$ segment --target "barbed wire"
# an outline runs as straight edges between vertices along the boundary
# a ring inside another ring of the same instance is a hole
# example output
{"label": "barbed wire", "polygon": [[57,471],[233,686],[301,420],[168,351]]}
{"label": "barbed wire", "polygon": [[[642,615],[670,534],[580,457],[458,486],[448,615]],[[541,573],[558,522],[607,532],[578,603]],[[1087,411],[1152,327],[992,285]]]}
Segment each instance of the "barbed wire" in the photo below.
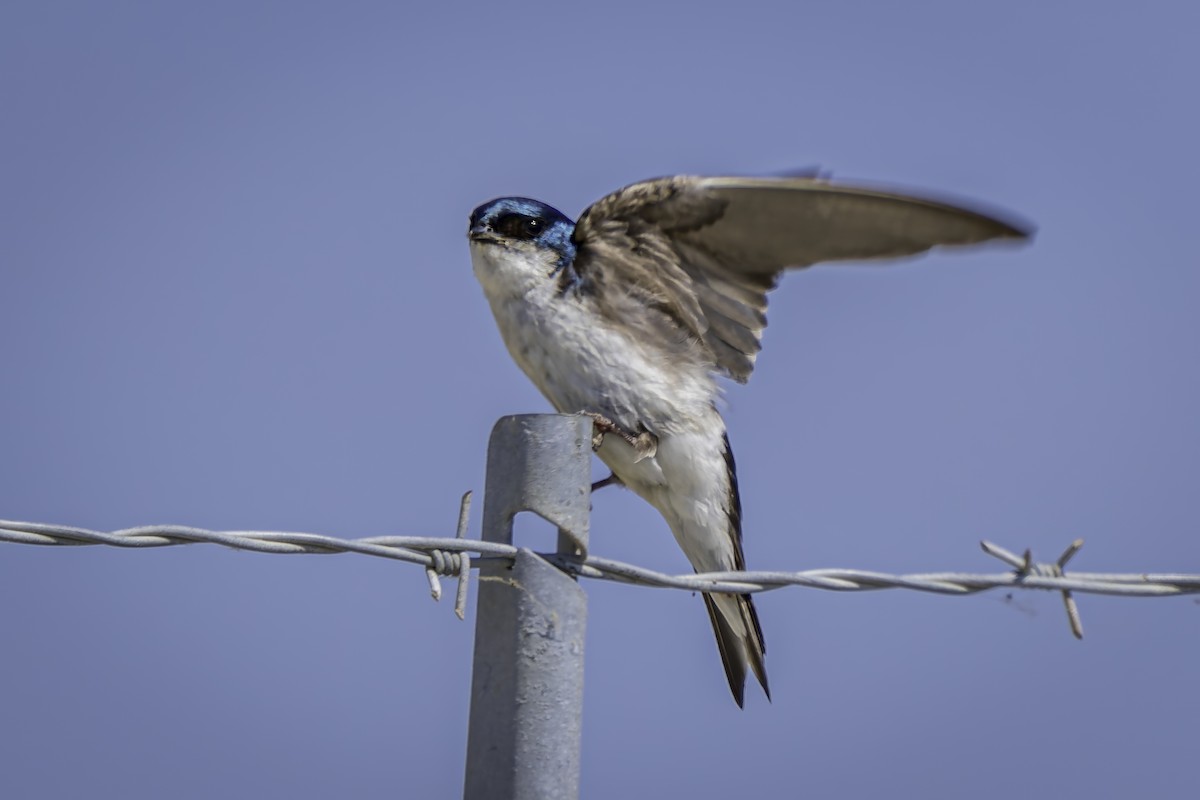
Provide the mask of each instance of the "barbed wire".
{"label": "barbed wire", "polygon": [[[1035,562],[1029,549],[1020,556],[988,541],[980,542],[985,552],[1009,565],[1012,571],[989,574],[950,572],[894,574],[855,569],[830,568],[798,571],[734,571],[673,575],[594,555],[576,557],[557,553],[541,554],[544,559],[577,576],[654,588],[670,588],[696,592],[757,593],[795,586],[834,591],[870,591],[896,588],[947,595],[967,595],[995,589],[1055,591],[1062,593],[1073,635],[1082,639],[1082,626],[1072,592],[1122,596],[1157,597],[1200,594],[1200,575],[1175,573],[1066,573],[1063,568],[1084,543],[1077,538],[1054,563]],[[424,566],[434,600],[441,599],[440,575],[458,578],[454,613],[464,619],[470,569],[482,561],[514,559],[520,547],[465,538],[471,497],[470,491],[462,497],[456,538],[386,536],[346,539],[311,533],[267,531],[216,531],[180,525],[149,525],[104,532],[64,525],[0,520],[0,541],[29,545],[62,546],[107,545],[125,548],[149,548],[204,543],[257,552],[285,554],[325,554],[348,553],[387,558]]]}

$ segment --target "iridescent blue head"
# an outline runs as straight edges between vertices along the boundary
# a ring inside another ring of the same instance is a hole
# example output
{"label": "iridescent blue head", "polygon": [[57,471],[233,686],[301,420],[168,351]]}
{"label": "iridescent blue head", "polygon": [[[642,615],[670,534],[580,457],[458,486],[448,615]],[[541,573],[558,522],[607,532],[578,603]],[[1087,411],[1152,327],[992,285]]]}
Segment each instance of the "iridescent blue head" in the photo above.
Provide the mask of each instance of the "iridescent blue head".
{"label": "iridescent blue head", "polygon": [[473,242],[488,243],[511,247],[533,247],[552,251],[557,254],[556,271],[569,266],[575,258],[576,250],[572,237],[576,226],[573,221],[553,207],[534,199],[518,197],[506,197],[493,200],[476,208],[470,216],[468,236]]}

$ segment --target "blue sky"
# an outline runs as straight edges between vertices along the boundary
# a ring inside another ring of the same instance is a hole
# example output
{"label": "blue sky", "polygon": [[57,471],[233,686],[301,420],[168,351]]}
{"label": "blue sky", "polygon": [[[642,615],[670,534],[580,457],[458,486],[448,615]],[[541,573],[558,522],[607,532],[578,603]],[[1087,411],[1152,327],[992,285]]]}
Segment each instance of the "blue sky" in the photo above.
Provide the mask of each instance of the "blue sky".
{"label": "blue sky", "polygon": [[[1200,12],[1194,4],[966,3],[568,4],[6,3],[0,11],[0,454],[0,517],[112,529],[150,523],[364,535],[452,535],[459,494],[482,486],[486,436],[497,416],[548,408],[507,357],[471,270],[463,233],[470,209],[497,194],[538,196],[572,215],[617,186],[660,174],[768,173],[817,165],[843,178],[948,193],[1012,211],[1040,229],[1031,247],[935,255],[903,265],[822,267],[789,276],[773,297],[763,356],[751,384],[728,391],[727,419],[740,470],[750,567],[996,571],[976,545],[982,537],[1050,559],[1078,535],[1088,542],[1072,564],[1081,571],[1199,571],[1200,271],[1194,244]],[[772,593],[760,599],[774,702],[750,690],[744,712],[732,704],[700,600],[686,594],[590,582],[582,796],[918,795],[928,797],[1143,796],[1194,788],[1199,607],[1194,601],[1081,597],[1085,641],[1070,638],[1058,596]],[[461,791],[473,625],[430,601],[420,569],[356,556],[268,556],[201,547],[137,551],[0,547],[2,797],[456,796]],[[608,489],[594,501],[592,552],[674,572],[688,571],[663,522],[632,494]],[[518,532],[547,541],[529,520]]]}

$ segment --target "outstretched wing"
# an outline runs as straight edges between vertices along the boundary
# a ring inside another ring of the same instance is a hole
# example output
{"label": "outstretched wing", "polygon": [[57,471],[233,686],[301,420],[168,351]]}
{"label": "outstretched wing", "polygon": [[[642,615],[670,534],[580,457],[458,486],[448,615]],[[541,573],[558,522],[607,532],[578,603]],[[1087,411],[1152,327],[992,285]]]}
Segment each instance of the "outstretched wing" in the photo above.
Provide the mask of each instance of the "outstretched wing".
{"label": "outstretched wing", "polygon": [[766,320],[766,293],[776,285],[781,271],[827,261],[896,258],[917,254],[938,246],[970,245],[994,239],[1022,240],[1030,234],[1020,226],[947,202],[833,183],[817,178],[752,178],[675,176],[637,183],[606,196],[588,208],[577,222],[574,237],[577,253],[573,266],[584,288],[615,303],[633,300],[664,314],[674,326],[704,344],[716,368],[738,382],[746,382],[752,372]]}

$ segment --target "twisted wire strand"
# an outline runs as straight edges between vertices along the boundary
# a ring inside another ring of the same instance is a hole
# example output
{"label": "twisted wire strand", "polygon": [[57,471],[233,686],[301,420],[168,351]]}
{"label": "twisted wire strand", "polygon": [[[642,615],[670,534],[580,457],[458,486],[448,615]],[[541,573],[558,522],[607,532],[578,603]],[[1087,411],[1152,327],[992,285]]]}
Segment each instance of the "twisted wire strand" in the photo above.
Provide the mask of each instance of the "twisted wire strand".
{"label": "twisted wire strand", "polygon": [[[1030,562],[1028,569],[986,574],[951,572],[893,574],[857,569],[828,568],[799,571],[768,571],[720,572],[673,575],[589,554],[584,559],[556,554],[542,554],[548,560],[580,576],[650,587],[706,592],[756,593],[792,586],[838,591],[869,591],[885,589],[906,589],[942,594],[964,595],[994,589],[1031,589],[1125,596],[1158,597],[1200,593],[1200,575],[1175,573],[1066,573],[1055,566]],[[443,574],[461,575],[463,561],[477,567],[481,558],[457,559],[452,556],[476,554],[484,559],[512,559],[519,550],[516,546],[463,538],[383,536],[350,539],[300,532],[260,531],[214,531],[181,525],[150,525],[105,532],[63,525],[0,520],[0,541],[45,546],[107,545],[126,548],[158,547],[204,543],[257,552],[289,554],[355,553],[414,563]],[[986,542],[983,548],[995,556],[1001,548]]]}

